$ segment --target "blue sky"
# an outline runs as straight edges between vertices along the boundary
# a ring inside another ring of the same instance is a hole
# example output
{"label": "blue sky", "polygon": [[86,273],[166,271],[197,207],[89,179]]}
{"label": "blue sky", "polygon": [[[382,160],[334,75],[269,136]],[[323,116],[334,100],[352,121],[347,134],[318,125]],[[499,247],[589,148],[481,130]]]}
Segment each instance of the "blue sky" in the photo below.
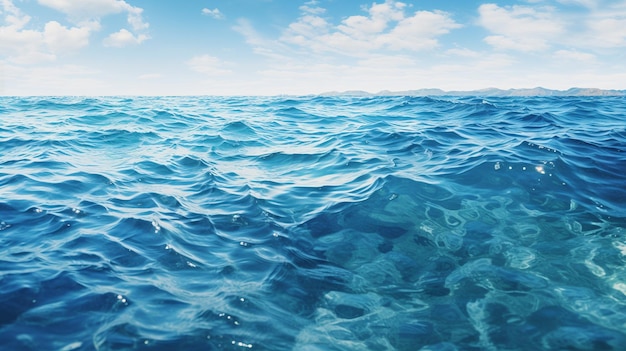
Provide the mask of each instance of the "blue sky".
{"label": "blue sky", "polygon": [[361,90],[376,92],[383,90],[397,91],[424,88],[440,88],[446,90],[466,90],[496,87],[504,89],[542,86],[548,88],[590,87],[626,90],[626,0],[497,0],[491,1],[457,0],[424,1],[416,0],[316,0],[0,0],[0,95],[244,95],[313,94],[330,91]]}

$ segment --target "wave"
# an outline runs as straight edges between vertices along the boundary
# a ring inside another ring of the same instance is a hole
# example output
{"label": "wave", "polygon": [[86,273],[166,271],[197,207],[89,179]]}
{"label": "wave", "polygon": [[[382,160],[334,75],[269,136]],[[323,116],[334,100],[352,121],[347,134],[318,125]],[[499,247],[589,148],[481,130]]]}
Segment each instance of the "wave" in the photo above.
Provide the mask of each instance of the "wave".
{"label": "wave", "polygon": [[256,349],[265,350],[318,349],[450,350],[459,349],[622,349],[626,345],[624,293],[626,220],[623,172],[626,167],[626,126],[620,118],[626,110],[622,99],[563,97],[522,98],[438,97],[309,97],[123,97],[81,98],[34,97],[1,99],[4,117],[0,123],[0,267],[2,274],[0,288],[0,343],[11,349],[107,350],[156,349]]}

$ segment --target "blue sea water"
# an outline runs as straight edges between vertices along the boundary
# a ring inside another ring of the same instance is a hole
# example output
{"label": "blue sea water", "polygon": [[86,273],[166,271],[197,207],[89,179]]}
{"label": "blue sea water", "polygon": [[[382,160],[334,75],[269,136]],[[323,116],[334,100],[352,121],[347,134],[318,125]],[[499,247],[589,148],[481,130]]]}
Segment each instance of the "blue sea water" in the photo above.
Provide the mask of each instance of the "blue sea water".
{"label": "blue sea water", "polygon": [[431,350],[626,350],[626,100],[622,97],[517,97],[495,98],[453,97],[309,97],[50,97],[0,97],[0,348],[4,350]]}

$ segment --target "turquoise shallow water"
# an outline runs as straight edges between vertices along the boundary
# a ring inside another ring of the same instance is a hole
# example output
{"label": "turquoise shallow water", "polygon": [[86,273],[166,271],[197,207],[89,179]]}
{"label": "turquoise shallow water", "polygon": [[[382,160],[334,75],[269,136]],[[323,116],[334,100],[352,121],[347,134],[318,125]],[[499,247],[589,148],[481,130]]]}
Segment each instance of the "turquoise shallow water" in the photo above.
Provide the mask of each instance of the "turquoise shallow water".
{"label": "turquoise shallow water", "polygon": [[0,104],[0,344],[6,350],[511,350],[626,350],[626,101],[622,98],[547,97],[543,98],[304,97],[2,98]]}

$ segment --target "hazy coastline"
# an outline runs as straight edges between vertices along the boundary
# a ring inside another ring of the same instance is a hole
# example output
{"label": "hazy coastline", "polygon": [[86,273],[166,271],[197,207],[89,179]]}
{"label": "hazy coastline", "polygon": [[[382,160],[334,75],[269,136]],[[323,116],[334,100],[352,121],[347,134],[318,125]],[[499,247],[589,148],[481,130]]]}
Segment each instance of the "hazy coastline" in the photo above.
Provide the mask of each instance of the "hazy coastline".
{"label": "hazy coastline", "polygon": [[397,96],[401,95],[406,96],[490,96],[494,97],[515,96],[519,97],[538,96],[626,96],[626,90],[609,90],[594,88],[570,88],[566,90],[556,90],[537,87],[535,88],[508,89],[490,88],[475,90],[457,90],[447,91],[435,88],[429,89],[422,89],[399,91],[393,91],[385,90],[375,93],[371,93],[366,91],[354,90],[339,92],[326,92],[318,95],[323,96],[351,95],[354,96]]}

